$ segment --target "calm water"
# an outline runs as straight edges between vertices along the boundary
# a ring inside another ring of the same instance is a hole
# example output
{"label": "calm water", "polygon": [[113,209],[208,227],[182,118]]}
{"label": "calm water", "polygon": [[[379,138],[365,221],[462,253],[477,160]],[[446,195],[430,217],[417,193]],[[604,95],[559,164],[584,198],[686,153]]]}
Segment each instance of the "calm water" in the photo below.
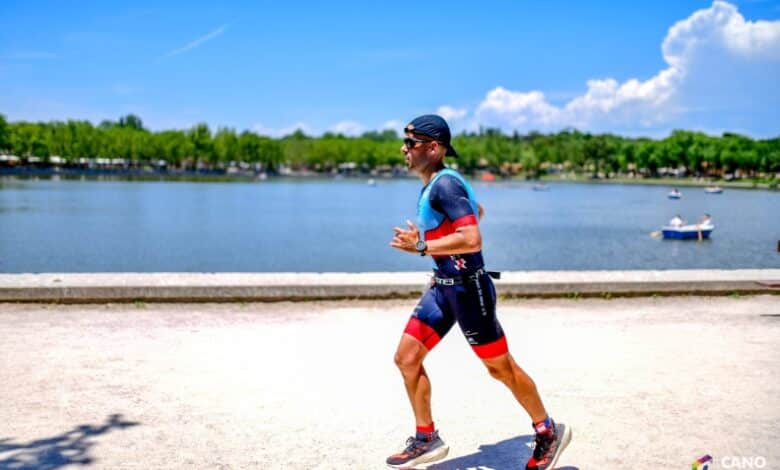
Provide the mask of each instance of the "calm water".
{"label": "calm water", "polygon": [[[429,260],[390,249],[391,227],[413,218],[420,186],[419,180],[381,180],[373,187],[360,180],[277,181],[256,183],[148,182],[2,179],[0,183],[0,272],[193,271],[404,271],[429,269]],[[700,188],[683,188],[683,200],[666,200],[667,187],[616,185],[552,184],[547,192],[533,192],[529,183],[474,183],[475,191],[487,214],[482,224],[485,260],[490,268],[508,270],[565,270],[712,268],[780,268],[777,245],[780,234],[780,192],[727,189],[722,195],[708,195]],[[702,242],[662,241],[649,235],[677,212],[694,222],[704,211],[712,214],[716,229],[711,240]]]}

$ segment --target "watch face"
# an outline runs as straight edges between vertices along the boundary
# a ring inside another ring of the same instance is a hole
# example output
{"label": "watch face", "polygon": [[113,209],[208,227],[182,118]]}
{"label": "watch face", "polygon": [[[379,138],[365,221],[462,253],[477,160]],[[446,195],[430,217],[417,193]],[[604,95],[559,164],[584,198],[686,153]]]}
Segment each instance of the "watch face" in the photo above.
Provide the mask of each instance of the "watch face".
{"label": "watch face", "polygon": [[422,240],[418,240],[416,244],[416,250],[418,251],[422,251],[426,249],[426,242]]}

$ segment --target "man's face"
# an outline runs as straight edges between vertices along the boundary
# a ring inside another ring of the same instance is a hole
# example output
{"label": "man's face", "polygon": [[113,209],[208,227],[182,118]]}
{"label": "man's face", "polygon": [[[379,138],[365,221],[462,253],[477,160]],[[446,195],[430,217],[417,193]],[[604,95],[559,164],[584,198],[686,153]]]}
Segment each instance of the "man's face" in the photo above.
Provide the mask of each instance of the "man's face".
{"label": "man's face", "polygon": [[410,133],[406,133],[406,137],[400,151],[405,155],[406,159],[407,168],[413,170],[419,170],[424,168],[430,164],[433,158],[435,159],[438,143],[427,136]]}

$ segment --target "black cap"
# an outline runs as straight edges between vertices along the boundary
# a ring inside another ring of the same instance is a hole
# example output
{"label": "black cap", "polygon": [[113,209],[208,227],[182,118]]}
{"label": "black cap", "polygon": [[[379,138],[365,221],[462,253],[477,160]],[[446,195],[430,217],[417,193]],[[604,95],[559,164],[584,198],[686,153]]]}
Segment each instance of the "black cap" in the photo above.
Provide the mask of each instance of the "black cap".
{"label": "black cap", "polygon": [[447,150],[445,155],[456,157],[458,156],[455,150],[451,145],[451,133],[448,125],[442,117],[437,115],[430,114],[420,116],[411,121],[405,128],[404,132],[427,136],[435,140],[440,142],[445,146]]}

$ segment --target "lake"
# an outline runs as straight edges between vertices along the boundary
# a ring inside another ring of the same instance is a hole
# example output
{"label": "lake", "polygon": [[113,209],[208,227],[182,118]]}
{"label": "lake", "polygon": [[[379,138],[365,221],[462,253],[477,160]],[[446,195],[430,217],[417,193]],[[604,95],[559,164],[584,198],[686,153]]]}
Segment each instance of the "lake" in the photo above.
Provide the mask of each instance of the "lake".
{"label": "lake", "polygon": [[[312,272],[413,271],[429,269],[431,259],[399,252],[389,247],[393,227],[414,218],[421,182],[416,179],[379,180],[372,187],[363,179],[276,179],[260,182],[105,181],[7,178],[0,179],[0,272]],[[780,235],[780,192],[728,189],[721,195],[706,194],[702,188],[682,188],[682,200],[667,200],[668,186],[550,183],[548,191],[533,191],[530,183],[518,182],[472,183],[486,216],[481,225],[486,266],[498,270],[589,270],[715,268],[780,268],[777,246]],[[665,241],[649,235],[677,213],[694,223],[704,212],[711,213],[716,228],[709,241]]]}

